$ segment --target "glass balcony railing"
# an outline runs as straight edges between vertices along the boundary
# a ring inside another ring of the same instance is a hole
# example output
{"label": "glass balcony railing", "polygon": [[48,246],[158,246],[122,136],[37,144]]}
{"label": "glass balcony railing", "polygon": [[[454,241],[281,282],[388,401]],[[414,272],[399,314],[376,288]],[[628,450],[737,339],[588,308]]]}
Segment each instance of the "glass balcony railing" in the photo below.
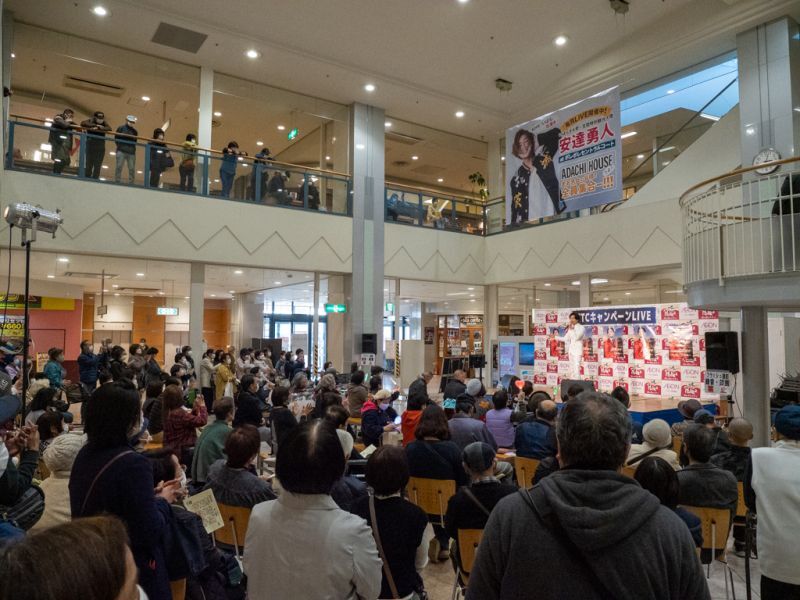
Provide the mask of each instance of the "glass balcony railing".
{"label": "glass balcony railing", "polygon": [[245,155],[233,156],[206,149],[186,149],[180,145],[141,138],[128,138],[117,144],[112,131],[102,138],[78,129],[67,131],[54,129],[49,122],[32,123],[16,119],[9,121],[7,131],[9,152],[6,157],[6,169],[94,180],[101,182],[291,208],[326,212],[339,215],[351,215],[351,178],[344,174],[292,165]]}
{"label": "glass balcony railing", "polygon": [[397,184],[387,182],[385,189],[385,221],[476,235],[484,235],[485,229],[484,203],[478,200]]}

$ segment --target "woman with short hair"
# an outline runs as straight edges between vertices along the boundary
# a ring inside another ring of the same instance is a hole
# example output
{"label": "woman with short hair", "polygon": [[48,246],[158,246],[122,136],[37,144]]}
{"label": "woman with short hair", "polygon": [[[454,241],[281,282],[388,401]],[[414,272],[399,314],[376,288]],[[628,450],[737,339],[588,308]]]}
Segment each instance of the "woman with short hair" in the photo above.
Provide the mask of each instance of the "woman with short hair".
{"label": "woman with short hair", "polygon": [[208,415],[204,401],[196,399],[191,411],[185,408],[182,389],[174,385],[168,385],[163,393],[164,439],[164,446],[172,450],[180,459],[182,464],[191,465],[190,449],[195,446],[197,439],[196,428],[206,426],[208,419]]}

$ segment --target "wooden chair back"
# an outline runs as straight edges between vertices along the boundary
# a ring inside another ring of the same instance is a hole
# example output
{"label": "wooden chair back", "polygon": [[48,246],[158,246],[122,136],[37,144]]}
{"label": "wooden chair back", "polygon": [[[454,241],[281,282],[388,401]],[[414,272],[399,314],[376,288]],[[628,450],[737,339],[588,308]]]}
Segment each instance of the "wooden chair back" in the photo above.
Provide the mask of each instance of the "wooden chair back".
{"label": "wooden chair back", "polygon": [[171,590],[172,600],[185,600],[187,582],[186,578],[173,581],[170,581],[170,586]]}
{"label": "wooden chair back", "polygon": [[444,525],[444,517],[449,499],[456,493],[456,482],[453,480],[445,480],[411,477],[408,482],[407,489],[409,500],[419,507],[429,515],[434,515],[439,517],[439,524]]}
{"label": "wooden chair back", "polygon": [[718,551],[724,550],[726,547],[731,525],[730,511],[726,509],[691,506],[684,505],[683,508],[700,518],[701,522],[701,529],[703,537],[703,544],[701,548],[704,550],[714,550],[714,555]]}
{"label": "wooden chair back", "polygon": [[218,507],[225,526],[214,532],[216,541],[238,548],[243,548],[248,527],[251,509],[218,503]]}
{"label": "wooden chair back", "polygon": [[482,538],[483,533],[483,529],[458,529],[458,548],[461,564],[461,571],[464,576],[465,582],[473,567],[477,550]]}
{"label": "wooden chair back", "polygon": [[632,479],[633,479],[636,471],[636,469],[639,463],[638,462],[631,465],[627,465],[623,466],[622,470],[622,474]]}
{"label": "wooden chair back", "polygon": [[736,513],[735,517],[745,517],[747,514],[747,507],[745,503],[744,496],[743,482],[737,482],[738,499]]}
{"label": "wooden chair back", "polygon": [[520,487],[527,488],[532,486],[532,482],[537,469],[541,460],[516,456],[514,459],[514,465],[517,482]]}
{"label": "wooden chair back", "polygon": [[672,439],[672,448],[676,455],[680,455],[680,451],[683,440],[684,439],[680,436],[673,436]]}

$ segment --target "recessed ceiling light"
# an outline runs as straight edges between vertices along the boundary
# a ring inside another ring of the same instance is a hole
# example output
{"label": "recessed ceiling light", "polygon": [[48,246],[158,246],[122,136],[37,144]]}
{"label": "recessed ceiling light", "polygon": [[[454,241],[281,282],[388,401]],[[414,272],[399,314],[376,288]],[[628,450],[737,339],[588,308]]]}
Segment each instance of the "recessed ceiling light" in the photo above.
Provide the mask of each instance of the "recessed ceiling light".
{"label": "recessed ceiling light", "polygon": [[107,289],[103,289],[103,291],[102,289],[103,293],[107,293],[110,291]]}
{"label": "recessed ceiling light", "polygon": [[364,150],[365,149],[365,145],[363,144],[356,144],[356,149],[360,150]]}
{"label": "recessed ceiling light", "polygon": [[120,287],[118,286],[120,285],[114,284],[113,283],[112,288],[116,289]]}
{"label": "recessed ceiling light", "polygon": [[469,0],[458,0],[458,2],[462,4],[466,4]]}
{"label": "recessed ceiling light", "polygon": [[326,156],[325,159],[327,161],[331,160],[331,157],[330,156]]}
{"label": "recessed ceiling light", "polygon": [[234,273],[236,275],[241,275],[243,274],[243,270],[235,270]]}
{"label": "recessed ceiling light", "polygon": [[675,90],[673,89],[668,89],[666,93],[669,95],[671,95],[675,93]]}
{"label": "recessed ceiling light", "polygon": [[392,122],[388,121],[385,122],[385,127],[388,128],[392,127]]}
{"label": "recessed ceiling light", "polygon": [[183,298],[187,300],[191,298],[189,296],[185,296],[185,297]]}
{"label": "recessed ceiling light", "polygon": [[620,139],[626,139],[633,136],[637,135],[638,132],[634,131],[630,131],[630,132],[623,133],[620,137],[622,138]]}
{"label": "recessed ceiling light", "polygon": [[285,130],[285,126],[283,125],[278,125],[277,128],[279,131],[283,131]]}
{"label": "recessed ceiling light", "polygon": [[158,294],[161,295],[165,295],[165,292],[161,291],[159,291]]}
{"label": "recessed ceiling light", "polygon": [[223,114],[219,111],[214,111],[213,114],[213,116],[217,117],[221,117],[222,115]]}
{"label": "recessed ceiling light", "polygon": [[274,284],[277,285],[281,285],[281,282],[279,281],[274,281]]}
{"label": "recessed ceiling light", "polygon": [[144,277],[145,275],[145,273],[139,272],[135,274],[137,275],[135,276],[140,277]]}
{"label": "recessed ceiling light", "polygon": [[640,160],[645,158],[645,155],[643,154],[638,154],[636,158]]}
{"label": "recessed ceiling light", "polygon": [[139,170],[137,170],[137,174],[143,174],[143,171]]}
{"label": "recessed ceiling light", "polygon": [[64,263],[68,263],[69,261],[69,259],[65,257],[59,257],[58,260],[58,262]]}
{"label": "recessed ceiling light", "polygon": [[439,183],[443,183],[444,181],[444,179],[442,178],[438,178],[437,181]]}
{"label": "recessed ceiling light", "polygon": [[535,298],[535,301],[538,302],[540,301],[540,298]]}
{"label": "recessed ceiling light", "polygon": [[605,301],[609,301],[609,297],[604,297],[603,300]]}
{"label": "recessed ceiling light", "polygon": [[501,156],[501,161],[503,161],[504,162],[506,158],[505,156]]}
{"label": "recessed ceiling light", "polygon": [[475,299],[471,299],[470,302],[473,303],[477,301]]}
{"label": "recessed ceiling light", "polygon": [[468,291],[472,291],[476,288],[472,287],[468,287],[467,289]]}
{"label": "recessed ceiling light", "polygon": [[247,49],[246,56],[249,58],[254,59],[258,58],[260,54],[257,50],[253,49],[249,49],[248,51]]}
{"label": "recessed ceiling light", "polygon": [[14,58],[16,58],[16,54],[12,52],[11,55],[12,60]]}
{"label": "recessed ceiling light", "polygon": [[625,292],[626,297],[627,296],[630,296],[631,294],[631,292]]}
{"label": "recessed ceiling light", "polygon": [[551,287],[552,284],[550,283],[544,283],[544,286],[547,287]]}
{"label": "recessed ceiling light", "polygon": [[572,280],[571,285],[575,286],[579,286],[580,285],[580,281],[573,281]]}
{"label": "recessed ceiling light", "polygon": [[106,8],[100,5],[93,7],[92,12],[97,16],[103,17],[108,16],[109,12]]}
{"label": "recessed ceiling light", "polygon": [[259,147],[264,145],[263,141],[260,141],[260,140],[256,142],[256,145],[259,146]]}
{"label": "recessed ceiling light", "polygon": [[747,127],[749,128],[746,128],[745,133],[748,135],[754,135],[755,131],[755,128],[751,127]]}
{"label": "recessed ceiling light", "polygon": [[210,294],[210,297],[216,297],[216,294]]}
{"label": "recessed ceiling light", "polygon": [[374,84],[369,83],[364,86],[365,91],[370,92],[370,93],[375,91],[376,87]]}
{"label": "recessed ceiling light", "polygon": [[230,295],[231,294],[235,294],[235,290],[229,290]]}
{"label": "recessed ceiling light", "polygon": [[564,35],[558,35],[553,41],[555,45],[560,47],[566,45],[568,41],[568,37]]}
{"label": "recessed ceiling light", "polygon": [[475,294],[470,294],[470,297],[475,297]]}
{"label": "recessed ceiling light", "polygon": [[150,97],[145,95],[141,97],[142,101],[147,102],[151,101],[150,100]]}
{"label": "recessed ceiling light", "polygon": [[419,159],[419,157],[415,155],[410,158],[415,161]]}
{"label": "recessed ceiling light", "polygon": [[47,278],[52,279],[56,278],[54,277],[56,276],[52,274],[48,274],[47,277]]}
{"label": "recessed ceiling light", "polygon": [[458,110],[460,111],[455,112],[455,117],[458,118],[463,118],[465,115],[464,111]]}
{"label": "recessed ceiling light", "polygon": [[593,285],[603,284],[608,283],[608,279],[602,278],[594,278],[589,281]]}

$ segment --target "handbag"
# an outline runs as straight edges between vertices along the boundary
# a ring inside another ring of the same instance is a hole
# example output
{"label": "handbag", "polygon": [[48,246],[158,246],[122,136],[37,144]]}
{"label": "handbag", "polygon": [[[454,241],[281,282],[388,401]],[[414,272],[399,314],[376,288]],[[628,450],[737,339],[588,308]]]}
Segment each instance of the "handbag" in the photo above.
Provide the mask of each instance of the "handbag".
{"label": "handbag", "polygon": [[45,505],[44,492],[36,485],[31,485],[12,506],[0,509],[0,521],[8,521],[20,528],[26,531],[35,525],[43,515]]}
{"label": "handbag", "polygon": [[374,494],[369,493],[369,506],[371,525],[372,531],[382,563],[383,571],[392,594],[392,599],[399,599],[400,597],[385,555],[383,550],[377,525],[377,521],[374,500]]}
{"label": "handbag", "polygon": [[171,168],[175,166],[175,163],[173,158],[172,157],[170,152],[166,152],[163,159],[163,165],[165,169]]}
{"label": "handbag", "polygon": [[233,383],[230,381],[225,384],[223,395],[225,397],[233,397],[234,394]]}

